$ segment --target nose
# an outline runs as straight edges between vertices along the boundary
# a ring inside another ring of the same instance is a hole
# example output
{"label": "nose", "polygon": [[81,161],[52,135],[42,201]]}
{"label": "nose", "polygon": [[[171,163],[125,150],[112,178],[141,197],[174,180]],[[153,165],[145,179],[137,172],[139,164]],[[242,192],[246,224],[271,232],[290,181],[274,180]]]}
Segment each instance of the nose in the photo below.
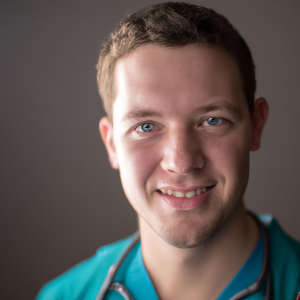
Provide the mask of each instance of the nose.
{"label": "nose", "polygon": [[187,130],[179,129],[169,133],[168,137],[164,143],[164,149],[163,153],[164,155],[161,164],[162,168],[168,172],[179,174],[181,175],[190,173],[194,171],[203,169],[205,165],[205,161],[204,156],[202,152],[200,139],[197,133],[192,133]]}

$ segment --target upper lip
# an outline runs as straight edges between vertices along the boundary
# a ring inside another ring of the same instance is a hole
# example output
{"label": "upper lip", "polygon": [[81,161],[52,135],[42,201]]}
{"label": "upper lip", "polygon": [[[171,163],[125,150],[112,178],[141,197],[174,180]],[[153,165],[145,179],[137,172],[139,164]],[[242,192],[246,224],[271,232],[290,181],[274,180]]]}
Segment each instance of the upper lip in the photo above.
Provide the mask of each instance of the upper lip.
{"label": "upper lip", "polygon": [[204,184],[192,186],[181,186],[183,187],[177,186],[162,186],[157,189],[160,190],[162,189],[176,191],[184,193],[195,190],[200,189],[211,186],[216,185],[216,183],[207,183],[209,184]]}

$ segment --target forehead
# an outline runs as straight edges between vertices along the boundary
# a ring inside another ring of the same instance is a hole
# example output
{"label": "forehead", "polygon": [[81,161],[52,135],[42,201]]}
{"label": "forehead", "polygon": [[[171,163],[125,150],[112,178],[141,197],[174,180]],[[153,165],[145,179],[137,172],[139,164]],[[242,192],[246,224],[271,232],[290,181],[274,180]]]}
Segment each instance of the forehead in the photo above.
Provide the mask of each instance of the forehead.
{"label": "forehead", "polygon": [[183,47],[170,48],[154,45],[145,45],[138,48],[134,51],[120,59],[116,64],[114,76],[115,96],[115,100],[113,110],[115,115],[117,110],[120,115],[120,109],[124,113],[129,110],[135,109],[146,108],[160,110],[178,110],[178,112],[184,112],[185,108],[191,109],[193,105],[217,103],[224,102],[238,106],[245,106],[246,102],[242,88],[242,80],[236,63],[227,52],[218,47],[191,44]]}

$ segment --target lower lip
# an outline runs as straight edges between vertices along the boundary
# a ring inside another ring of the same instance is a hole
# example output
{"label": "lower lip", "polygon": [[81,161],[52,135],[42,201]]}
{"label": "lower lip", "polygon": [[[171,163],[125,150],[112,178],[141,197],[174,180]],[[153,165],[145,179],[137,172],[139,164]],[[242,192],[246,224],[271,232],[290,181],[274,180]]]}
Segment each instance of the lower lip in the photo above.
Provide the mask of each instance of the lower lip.
{"label": "lower lip", "polygon": [[181,198],[166,194],[163,194],[158,192],[166,204],[175,209],[182,210],[190,210],[198,207],[204,204],[207,200],[208,196],[213,188],[212,188],[204,192],[199,195],[189,198]]}

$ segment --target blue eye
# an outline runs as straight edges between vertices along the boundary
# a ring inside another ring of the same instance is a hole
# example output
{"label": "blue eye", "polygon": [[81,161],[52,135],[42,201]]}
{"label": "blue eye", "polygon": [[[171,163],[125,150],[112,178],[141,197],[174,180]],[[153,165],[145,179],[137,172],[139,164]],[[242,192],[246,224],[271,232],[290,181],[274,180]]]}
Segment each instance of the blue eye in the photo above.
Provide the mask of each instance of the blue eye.
{"label": "blue eye", "polygon": [[153,130],[154,129],[154,125],[150,123],[145,123],[147,124],[144,124],[140,126],[138,127],[140,127],[142,132],[149,132]]}
{"label": "blue eye", "polygon": [[211,125],[216,125],[222,121],[222,119],[215,117],[211,117],[207,119],[208,124]]}

